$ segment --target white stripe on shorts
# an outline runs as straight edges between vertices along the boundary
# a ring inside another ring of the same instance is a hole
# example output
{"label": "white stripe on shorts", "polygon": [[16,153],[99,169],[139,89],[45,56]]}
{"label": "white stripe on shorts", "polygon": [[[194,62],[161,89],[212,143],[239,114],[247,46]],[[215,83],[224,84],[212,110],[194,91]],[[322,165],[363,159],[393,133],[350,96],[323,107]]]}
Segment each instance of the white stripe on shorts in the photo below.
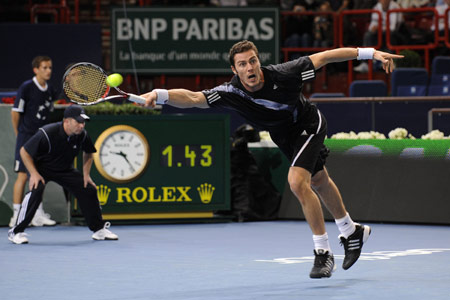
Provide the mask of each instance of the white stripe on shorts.
{"label": "white stripe on shorts", "polygon": [[[291,165],[291,167],[295,165],[296,161],[304,150],[309,143],[312,138],[313,138],[315,134],[311,134],[308,138],[306,142],[305,142],[300,150],[295,157]],[[320,131],[322,121],[320,112],[317,110],[319,117],[319,123],[316,132],[317,135]]]}
{"label": "white stripe on shorts", "polygon": [[291,167],[294,166],[296,161],[300,155],[306,147],[314,135],[315,134],[311,134],[308,138],[306,142],[305,142],[300,150],[295,157],[295,158],[292,163],[291,166]]}
{"label": "white stripe on shorts", "polygon": [[319,117],[319,122],[316,132],[317,135],[320,131],[322,121],[320,112],[321,111],[317,110]]}

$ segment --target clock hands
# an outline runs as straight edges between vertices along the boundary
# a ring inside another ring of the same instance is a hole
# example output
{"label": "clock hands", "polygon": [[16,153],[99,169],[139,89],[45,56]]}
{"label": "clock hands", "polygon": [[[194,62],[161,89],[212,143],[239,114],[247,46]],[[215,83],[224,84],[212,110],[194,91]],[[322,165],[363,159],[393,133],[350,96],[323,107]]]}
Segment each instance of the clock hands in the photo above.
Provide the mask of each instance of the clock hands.
{"label": "clock hands", "polygon": [[123,153],[122,151],[118,152],[110,151],[110,153],[118,155],[123,157],[129,165],[132,171],[135,172],[135,170],[131,163],[130,162],[127,158],[127,154]]}
{"label": "clock hands", "polygon": [[119,152],[110,151],[110,153],[118,155],[125,157],[128,156],[126,154],[121,151]]}

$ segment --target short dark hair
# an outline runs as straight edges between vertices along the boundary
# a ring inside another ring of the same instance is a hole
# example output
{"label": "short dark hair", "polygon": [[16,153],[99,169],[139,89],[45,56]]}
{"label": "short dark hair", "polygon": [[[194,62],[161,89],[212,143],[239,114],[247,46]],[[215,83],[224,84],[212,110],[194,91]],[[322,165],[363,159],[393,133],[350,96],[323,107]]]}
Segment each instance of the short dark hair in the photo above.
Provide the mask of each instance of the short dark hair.
{"label": "short dark hair", "polygon": [[35,68],[39,68],[41,63],[44,61],[51,61],[51,58],[47,56],[36,56],[32,61],[32,65],[33,69]]}
{"label": "short dark hair", "polygon": [[234,67],[235,62],[234,59],[235,55],[241,53],[251,50],[254,50],[255,54],[259,59],[259,55],[258,50],[254,43],[250,41],[246,40],[242,40],[232,46],[229,52],[229,60],[230,64]]}

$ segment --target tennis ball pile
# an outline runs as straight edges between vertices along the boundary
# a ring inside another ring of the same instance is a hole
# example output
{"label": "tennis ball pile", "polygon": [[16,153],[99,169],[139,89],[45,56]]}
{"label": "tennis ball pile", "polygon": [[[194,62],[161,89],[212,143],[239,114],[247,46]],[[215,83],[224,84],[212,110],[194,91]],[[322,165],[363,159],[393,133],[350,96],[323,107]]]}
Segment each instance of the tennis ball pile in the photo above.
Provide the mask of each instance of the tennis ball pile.
{"label": "tennis ball pile", "polygon": [[107,85],[111,87],[117,87],[122,84],[123,80],[123,79],[122,75],[118,74],[119,73],[116,73],[109,75],[106,80]]}

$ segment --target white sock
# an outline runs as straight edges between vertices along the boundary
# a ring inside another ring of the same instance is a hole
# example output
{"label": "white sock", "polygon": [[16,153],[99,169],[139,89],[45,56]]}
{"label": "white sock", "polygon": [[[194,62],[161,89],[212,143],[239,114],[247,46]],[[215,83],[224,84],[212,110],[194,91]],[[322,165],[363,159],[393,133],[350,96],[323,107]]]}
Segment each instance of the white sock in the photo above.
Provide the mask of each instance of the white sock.
{"label": "white sock", "polygon": [[37,211],[38,209],[38,211],[43,213],[44,212],[43,208],[43,204],[41,201],[40,206],[39,204]]}
{"label": "white sock", "polygon": [[14,214],[18,213],[21,207],[21,204],[18,204],[14,203],[13,206],[13,210]]}
{"label": "white sock", "polygon": [[335,220],[335,222],[337,226],[343,237],[347,239],[356,229],[355,224],[351,218],[348,213],[347,213],[345,217],[338,219]]}
{"label": "white sock", "polygon": [[14,202],[13,207],[13,218],[17,218],[19,214],[21,208],[21,204],[15,204]]}
{"label": "white sock", "polygon": [[322,235],[313,235],[313,239],[315,250],[322,249],[329,251],[330,255],[331,254],[331,250],[328,239],[328,234],[326,233]]}

